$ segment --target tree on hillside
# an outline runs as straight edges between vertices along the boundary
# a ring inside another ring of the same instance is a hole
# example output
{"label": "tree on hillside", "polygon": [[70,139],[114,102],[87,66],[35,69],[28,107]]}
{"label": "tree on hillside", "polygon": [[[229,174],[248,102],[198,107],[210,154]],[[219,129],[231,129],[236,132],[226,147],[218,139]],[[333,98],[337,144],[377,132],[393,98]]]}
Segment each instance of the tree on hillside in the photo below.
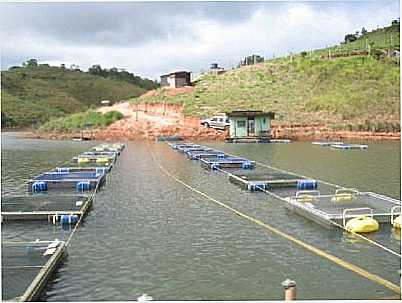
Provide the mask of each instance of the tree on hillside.
{"label": "tree on hillside", "polygon": [[364,26],[361,31],[361,35],[363,36],[367,34],[368,32],[365,28]]}
{"label": "tree on hillside", "polygon": [[353,34],[347,34],[347,36],[346,34],[344,38],[345,42],[346,43],[352,42],[358,39],[357,38],[354,34]]}
{"label": "tree on hillside", "polygon": [[38,60],[34,58],[32,58],[23,63],[23,66],[26,67],[37,67],[38,65]]}

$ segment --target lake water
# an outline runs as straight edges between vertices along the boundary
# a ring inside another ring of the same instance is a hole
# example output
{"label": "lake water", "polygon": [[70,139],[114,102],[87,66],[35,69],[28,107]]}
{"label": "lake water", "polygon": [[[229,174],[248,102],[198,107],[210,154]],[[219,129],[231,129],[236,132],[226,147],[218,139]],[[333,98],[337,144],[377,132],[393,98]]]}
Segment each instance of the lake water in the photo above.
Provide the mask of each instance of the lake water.
{"label": "lake water", "polygon": [[[299,299],[372,299],[395,296],[393,292],[308,251],[297,245],[214,204],[165,175],[152,159],[151,154],[171,173],[201,191],[311,245],[334,255],[399,285],[400,259],[340,231],[331,231],[285,210],[281,203],[263,193],[248,193],[230,183],[224,174],[203,170],[197,161],[191,161],[181,154],[175,152],[165,143],[130,142],[107,177],[107,183],[97,195],[92,209],[73,237],[68,248],[68,257],[49,285],[42,299],[49,301],[69,301],[134,300],[145,292],[159,300],[281,300],[283,296],[282,281],[289,278],[297,282]],[[369,143],[368,151],[340,151],[314,146],[307,142],[296,142],[289,144],[238,144],[210,143],[211,146],[267,164],[348,187],[354,187],[364,191],[372,191],[400,199],[400,142]],[[61,164],[99,142],[54,141],[23,139],[9,133],[2,133],[2,196],[25,192],[27,179]],[[66,239],[71,231],[46,223],[2,223],[2,241]],[[381,230],[371,237],[400,253],[400,235],[388,226],[381,226]]]}

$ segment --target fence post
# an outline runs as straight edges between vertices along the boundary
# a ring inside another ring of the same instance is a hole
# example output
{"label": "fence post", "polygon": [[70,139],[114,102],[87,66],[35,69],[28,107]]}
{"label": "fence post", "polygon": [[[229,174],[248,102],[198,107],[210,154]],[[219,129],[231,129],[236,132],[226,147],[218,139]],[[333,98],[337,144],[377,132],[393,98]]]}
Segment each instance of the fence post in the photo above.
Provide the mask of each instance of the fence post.
{"label": "fence post", "polygon": [[297,294],[296,286],[296,282],[292,280],[288,279],[287,279],[281,283],[284,288],[285,292],[285,301],[296,300],[296,292]]}

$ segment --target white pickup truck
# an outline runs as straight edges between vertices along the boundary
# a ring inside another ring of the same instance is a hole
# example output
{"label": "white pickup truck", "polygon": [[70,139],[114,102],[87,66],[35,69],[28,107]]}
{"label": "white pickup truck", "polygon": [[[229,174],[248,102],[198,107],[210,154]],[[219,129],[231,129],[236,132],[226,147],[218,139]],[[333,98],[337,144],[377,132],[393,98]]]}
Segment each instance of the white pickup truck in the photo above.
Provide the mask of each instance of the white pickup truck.
{"label": "white pickup truck", "polygon": [[230,127],[230,123],[226,115],[219,115],[217,116],[213,116],[213,117],[201,120],[201,125],[203,125],[205,127],[209,128],[209,127],[217,129],[223,129],[223,130]]}

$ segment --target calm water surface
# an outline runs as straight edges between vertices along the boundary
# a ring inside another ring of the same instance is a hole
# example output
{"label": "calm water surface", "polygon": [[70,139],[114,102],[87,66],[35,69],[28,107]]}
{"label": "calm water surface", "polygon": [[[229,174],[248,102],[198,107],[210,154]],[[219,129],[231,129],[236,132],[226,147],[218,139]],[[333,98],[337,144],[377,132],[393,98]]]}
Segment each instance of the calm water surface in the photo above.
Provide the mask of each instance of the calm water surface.
{"label": "calm water surface", "polygon": [[[298,299],[371,299],[393,296],[393,292],[304,249],[215,205],[166,176],[152,160],[151,153],[169,171],[189,184],[219,200],[310,244],[393,282],[399,284],[400,259],[339,231],[330,231],[297,215],[287,212],[280,202],[262,193],[248,193],[231,184],[223,174],[203,170],[196,161],[190,161],[182,155],[172,151],[165,143],[130,142],[107,179],[107,183],[96,197],[93,208],[73,237],[68,248],[68,257],[42,299],[52,301],[134,300],[143,293],[148,293],[158,300],[281,300],[283,293],[280,283],[287,278],[295,280],[298,286]],[[306,143],[297,142],[289,144],[236,144],[210,143],[214,147],[271,165],[345,186],[380,193],[400,199],[400,144],[393,142],[371,143],[367,151],[341,151],[322,148]],[[39,173],[60,165],[73,156],[86,150],[97,143],[21,139],[11,134],[2,134],[2,196],[24,192],[26,180]],[[2,224],[2,241],[65,238],[72,232],[46,223]],[[400,253],[400,234],[396,234],[390,227],[382,226],[381,230],[371,237]]]}

